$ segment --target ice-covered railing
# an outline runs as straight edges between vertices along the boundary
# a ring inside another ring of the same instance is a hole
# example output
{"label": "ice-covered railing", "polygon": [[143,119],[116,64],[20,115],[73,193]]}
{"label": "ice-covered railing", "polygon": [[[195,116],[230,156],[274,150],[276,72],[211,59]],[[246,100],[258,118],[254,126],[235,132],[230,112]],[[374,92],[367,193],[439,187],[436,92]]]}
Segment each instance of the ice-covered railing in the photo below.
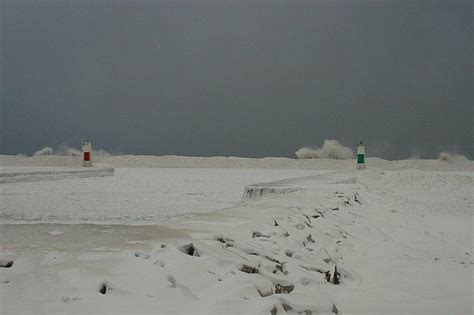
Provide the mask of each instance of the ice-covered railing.
{"label": "ice-covered railing", "polygon": [[260,198],[265,196],[272,195],[280,195],[289,193],[305,189],[298,186],[298,183],[303,180],[309,177],[305,177],[293,178],[271,182],[254,184],[245,187],[243,196],[241,201],[246,201]]}
{"label": "ice-covered railing", "polygon": [[246,186],[244,192],[243,201],[251,200],[269,195],[277,195],[284,194],[301,190],[300,188],[288,187],[264,187],[250,186]]}
{"label": "ice-covered railing", "polygon": [[0,168],[0,183],[34,181],[51,180],[71,178],[100,177],[113,175],[115,170],[113,167],[103,164],[97,164],[92,167],[85,168],[83,167],[3,167]]}
{"label": "ice-covered railing", "polygon": [[330,171],[317,175],[313,175],[295,178],[291,178],[272,182],[255,184],[250,185],[245,187],[242,201],[246,201],[259,198],[270,195],[278,195],[285,194],[307,189],[314,189],[316,185],[324,183],[329,184],[352,184],[356,182],[358,177],[361,173],[356,170],[351,170],[347,171]]}

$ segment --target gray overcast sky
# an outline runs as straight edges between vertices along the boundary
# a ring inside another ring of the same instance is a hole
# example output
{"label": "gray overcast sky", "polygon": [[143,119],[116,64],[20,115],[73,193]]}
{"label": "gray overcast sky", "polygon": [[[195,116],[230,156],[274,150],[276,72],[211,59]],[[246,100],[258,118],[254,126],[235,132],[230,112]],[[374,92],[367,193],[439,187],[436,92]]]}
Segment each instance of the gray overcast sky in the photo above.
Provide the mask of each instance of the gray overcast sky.
{"label": "gray overcast sky", "polygon": [[402,158],[414,154],[432,158],[443,149],[456,150],[474,159],[472,71],[472,5],[470,1],[183,1],[39,1],[1,0],[1,154],[31,153],[47,145],[55,147],[63,142],[76,147],[84,138],[91,138],[95,147],[127,153],[148,154],[267,156],[292,156],[301,145],[322,144],[325,138],[337,139],[344,144],[353,146],[360,139],[366,140],[367,152],[387,158]]}

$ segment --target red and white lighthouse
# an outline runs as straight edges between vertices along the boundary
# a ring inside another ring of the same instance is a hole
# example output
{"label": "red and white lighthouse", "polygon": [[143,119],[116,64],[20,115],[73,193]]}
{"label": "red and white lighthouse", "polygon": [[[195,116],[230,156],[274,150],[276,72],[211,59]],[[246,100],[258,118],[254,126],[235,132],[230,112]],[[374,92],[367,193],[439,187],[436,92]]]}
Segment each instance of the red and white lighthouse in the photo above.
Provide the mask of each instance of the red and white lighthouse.
{"label": "red and white lighthouse", "polygon": [[88,140],[82,143],[82,155],[83,159],[82,162],[82,166],[87,167],[93,166],[92,165],[92,148],[90,140]]}

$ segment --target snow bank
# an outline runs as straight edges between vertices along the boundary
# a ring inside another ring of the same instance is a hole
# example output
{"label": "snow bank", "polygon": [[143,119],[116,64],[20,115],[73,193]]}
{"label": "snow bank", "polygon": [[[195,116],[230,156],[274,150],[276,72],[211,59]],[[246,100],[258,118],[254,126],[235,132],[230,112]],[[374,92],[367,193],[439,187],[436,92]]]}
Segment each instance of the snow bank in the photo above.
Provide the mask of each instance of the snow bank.
{"label": "snow bank", "polygon": [[336,140],[325,140],[322,148],[312,147],[304,147],[295,152],[296,156],[300,159],[353,159],[353,151],[349,147],[345,147]]}

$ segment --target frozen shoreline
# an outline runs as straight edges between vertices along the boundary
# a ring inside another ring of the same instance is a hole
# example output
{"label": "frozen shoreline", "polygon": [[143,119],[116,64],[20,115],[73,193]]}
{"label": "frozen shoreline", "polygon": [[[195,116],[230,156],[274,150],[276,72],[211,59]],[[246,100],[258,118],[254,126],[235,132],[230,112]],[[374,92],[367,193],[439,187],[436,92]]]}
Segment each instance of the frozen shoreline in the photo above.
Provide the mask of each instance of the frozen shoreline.
{"label": "frozen shoreline", "polygon": [[[299,312],[353,314],[407,313],[426,314],[468,313],[472,311],[473,290],[472,273],[474,264],[472,246],[474,172],[465,170],[457,164],[457,171],[439,172],[439,165],[432,171],[410,169],[391,171],[372,168],[362,172],[353,170],[326,171],[298,178],[286,179],[247,186],[264,190],[283,189],[285,194],[263,194],[257,198],[248,198],[238,205],[216,212],[189,213],[162,225],[53,224],[49,223],[1,225],[0,260],[4,263],[13,262],[9,268],[0,268],[0,282],[1,312],[6,314],[29,313],[134,313],[268,314],[274,312],[281,314]],[[107,180],[129,180],[136,185],[143,180],[144,190],[135,192],[143,199],[155,177],[145,178],[153,169],[119,169],[117,176],[104,178],[2,184],[3,193],[42,188],[40,196],[78,182],[108,182],[105,186],[118,187]],[[213,171],[168,169],[169,175],[195,176],[202,181],[202,172]],[[241,172],[218,170],[214,176],[228,180]],[[64,201],[70,196],[66,189],[58,198],[58,205],[72,206]],[[340,274],[340,284],[333,284],[336,265]],[[189,188],[203,186],[203,182],[191,182]],[[20,204],[18,199],[11,199],[11,205]],[[332,277],[328,283],[326,274],[329,270]],[[159,175],[164,170],[154,169]]]}

